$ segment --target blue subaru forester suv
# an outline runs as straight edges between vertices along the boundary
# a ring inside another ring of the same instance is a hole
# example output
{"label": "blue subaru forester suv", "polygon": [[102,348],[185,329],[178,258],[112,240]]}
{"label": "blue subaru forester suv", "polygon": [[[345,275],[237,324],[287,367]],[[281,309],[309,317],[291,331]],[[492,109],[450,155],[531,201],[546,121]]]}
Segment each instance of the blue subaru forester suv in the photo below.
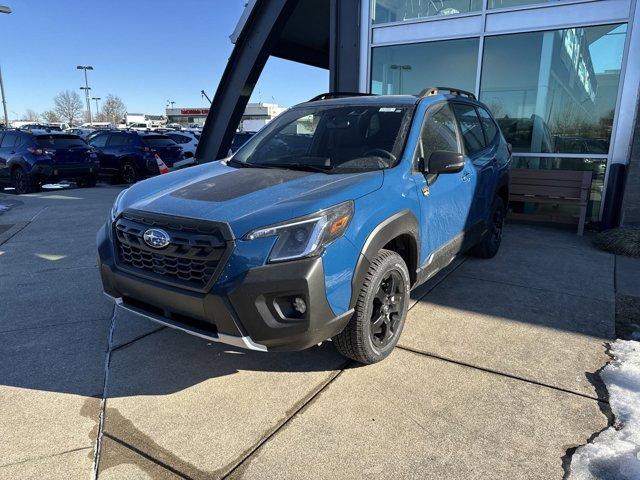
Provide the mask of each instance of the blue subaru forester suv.
{"label": "blue subaru forester suv", "polygon": [[455,256],[468,250],[479,257],[492,258],[499,248],[508,197],[510,148],[487,108],[466,91],[432,88],[417,96],[342,96],[330,93],[289,109],[261,130],[230,158],[145,180],[120,193],[97,239],[104,291],[122,309],[207,339],[261,351],[301,350],[330,339],[342,354],[365,364],[383,360],[397,344],[407,313],[410,290],[450,263]]}

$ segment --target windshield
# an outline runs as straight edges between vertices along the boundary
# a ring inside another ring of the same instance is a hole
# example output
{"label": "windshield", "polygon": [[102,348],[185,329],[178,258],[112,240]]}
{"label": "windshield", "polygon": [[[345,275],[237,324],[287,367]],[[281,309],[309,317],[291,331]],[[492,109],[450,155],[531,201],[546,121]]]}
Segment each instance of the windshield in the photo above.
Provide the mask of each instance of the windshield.
{"label": "windshield", "polygon": [[308,167],[329,172],[343,173],[351,171],[376,170],[395,166],[404,144],[402,138],[408,123],[405,119],[411,107],[406,105],[398,106],[327,106],[295,108],[284,113],[248,141],[233,157],[231,165],[285,168]]}
{"label": "windshield", "polygon": [[39,146],[45,148],[49,147],[62,148],[67,148],[81,146],[87,146],[86,142],[79,137],[74,135],[47,135],[45,136],[37,136],[36,141]]}

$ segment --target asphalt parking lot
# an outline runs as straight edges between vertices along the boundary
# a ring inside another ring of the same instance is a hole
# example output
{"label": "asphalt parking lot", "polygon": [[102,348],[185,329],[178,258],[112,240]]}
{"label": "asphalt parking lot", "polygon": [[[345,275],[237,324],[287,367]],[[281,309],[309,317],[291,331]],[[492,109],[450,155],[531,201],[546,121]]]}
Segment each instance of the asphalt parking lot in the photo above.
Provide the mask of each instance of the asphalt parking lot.
{"label": "asphalt parking lot", "polygon": [[613,256],[591,248],[587,240],[563,231],[509,224],[500,253],[491,261],[462,258],[416,292],[399,348],[385,362],[364,368],[343,360],[329,342],[304,352],[281,354],[250,352],[215,344],[135,318],[113,315],[112,306],[103,295],[96,266],[95,235],[120,188],[102,185],[92,189],[66,189],[18,197],[0,192],[0,263],[0,478],[233,478],[561,478],[573,450],[608,425],[608,404],[596,374],[608,360],[605,343],[614,336]]}

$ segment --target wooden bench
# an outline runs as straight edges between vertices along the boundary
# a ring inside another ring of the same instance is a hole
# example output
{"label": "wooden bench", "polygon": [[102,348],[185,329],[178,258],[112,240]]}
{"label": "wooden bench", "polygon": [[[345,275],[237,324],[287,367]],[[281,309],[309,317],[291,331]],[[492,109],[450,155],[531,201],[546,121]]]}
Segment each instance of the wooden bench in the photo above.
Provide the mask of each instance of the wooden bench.
{"label": "wooden bench", "polygon": [[[584,228],[593,172],[587,171],[517,169],[512,169],[511,174],[509,200],[519,202],[528,202],[542,204],[565,205],[573,205],[579,207],[578,235],[583,235]],[[548,214],[533,214],[509,212],[509,217],[514,219],[539,220],[566,223],[574,223],[576,217],[554,213]]]}

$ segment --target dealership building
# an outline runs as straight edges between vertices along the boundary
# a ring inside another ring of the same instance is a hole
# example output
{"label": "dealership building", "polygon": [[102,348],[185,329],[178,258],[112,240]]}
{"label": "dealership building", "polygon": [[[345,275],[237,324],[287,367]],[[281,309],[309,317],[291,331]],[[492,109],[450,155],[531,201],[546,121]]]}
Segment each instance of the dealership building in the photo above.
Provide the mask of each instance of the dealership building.
{"label": "dealership building", "polygon": [[208,123],[209,137],[198,153],[207,156],[219,156],[229,147],[232,125],[237,122],[268,57],[275,56],[330,70],[329,91],[355,91],[379,94],[416,94],[430,86],[449,86],[471,91],[492,110],[508,141],[513,145],[513,167],[554,170],[589,170],[593,172],[588,215],[589,222],[606,227],[640,221],[640,138],[637,117],[640,81],[640,11],[635,0],[303,0],[250,0],[231,38],[235,47],[218,89]]}
{"label": "dealership building", "polygon": [[[249,103],[246,107],[239,126],[239,131],[249,132],[253,132],[257,131],[286,109],[276,104],[266,103]],[[181,108],[166,108],[166,118],[168,124],[178,124],[182,126],[202,126],[204,123],[209,112],[209,108],[195,107],[189,107]]]}

